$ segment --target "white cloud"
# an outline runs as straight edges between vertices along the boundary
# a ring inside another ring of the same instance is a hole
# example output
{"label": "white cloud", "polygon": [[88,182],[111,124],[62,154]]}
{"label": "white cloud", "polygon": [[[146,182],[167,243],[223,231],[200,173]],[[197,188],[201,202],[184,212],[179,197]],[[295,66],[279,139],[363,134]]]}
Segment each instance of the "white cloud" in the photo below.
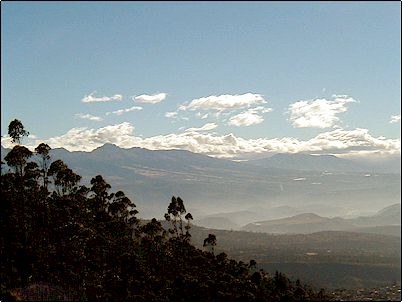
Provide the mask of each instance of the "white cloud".
{"label": "white cloud", "polygon": [[108,126],[96,129],[90,129],[86,127],[79,127],[70,129],[66,134],[45,140],[36,140],[32,147],[36,147],[39,143],[44,142],[53,148],[58,148],[62,147],[70,151],[90,151],[106,143],[112,143],[123,147],[127,145],[127,141],[134,142],[137,138],[133,137],[134,126],[127,122],[125,122],[120,124]]}
{"label": "white cloud", "polygon": [[[44,140],[32,140],[26,145],[32,149],[42,142],[49,144],[52,148],[63,147],[71,151],[90,151],[106,143],[113,143],[123,148],[140,147],[154,150],[183,149],[216,157],[233,158],[243,158],[257,155],[266,156],[276,153],[296,153],[300,152],[313,153],[338,154],[346,155],[351,154],[378,154],[399,155],[401,146],[400,139],[388,139],[384,137],[373,137],[368,130],[359,128],[352,130],[338,129],[321,133],[309,140],[300,140],[292,137],[247,139],[238,137],[231,133],[224,135],[219,135],[212,133],[201,133],[201,131],[212,130],[216,126],[207,124],[197,130],[187,131],[177,134],[161,135],[145,138],[134,135],[134,127],[131,123],[125,122],[120,124],[108,126],[96,129],[82,128],[73,128],[63,135]],[[10,137],[6,136],[1,139],[2,146],[10,147]]]}
{"label": "white cloud", "polygon": [[218,127],[218,125],[214,123],[208,123],[199,128],[189,128],[184,131],[186,132],[194,132],[209,131],[214,129]]}
{"label": "white cloud", "polygon": [[335,95],[333,100],[321,99],[299,101],[294,103],[289,106],[290,120],[293,126],[297,128],[309,127],[326,128],[334,126],[340,119],[336,116],[338,113],[347,112],[347,103],[358,102],[349,96],[339,95]]}
{"label": "white cloud", "polygon": [[134,106],[129,108],[123,109],[122,109],[110,112],[107,112],[106,115],[114,114],[119,116],[125,113],[135,111],[139,111],[143,109],[142,107]]}
{"label": "white cloud", "polygon": [[230,109],[240,109],[252,106],[253,105],[266,103],[266,100],[260,94],[246,93],[241,95],[221,95],[217,96],[211,95],[211,96],[194,99],[187,105],[181,105],[178,109],[183,111],[188,110],[195,110],[200,109],[207,110],[211,109],[220,111]]}
{"label": "white cloud", "polygon": [[90,94],[84,97],[81,101],[85,103],[98,102],[104,102],[117,101],[121,101],[123,97],[122,95],[118,94],[115,95],[110,97],[105,96],[101,97],[95,97],[94,94],[96,93],[95,91]]}
{"label": "white cloud", "polygon": [[247,111],[241,113],[231,117],[229,120],[228,125],[237,126],[248,126],[257,124],[261,123],[265,120],[264,119],[261,115],[263,113],[271,112],[273,110],[270,108],[266,108],[262,106],[258,106],[258,107],[248,109]]}
{"label": "white cloud", "polygon": [[400,123],[401,117],[401,115],[392,115],[390,120],[389,123]]}
{"label": "white cloud", "polygon": [[166,112],[165,115],[165,117],[170,118],[176,118],[178,114],[177,112]]}
{"label": "white cloud", "polygon": [[273,109],[272,108],[268,108],[261,106],[256,106],[258,107],[248,109],[247,111],[254,114],[263,113],[268,113],[273,111]]}
{"label": "white cloud", "polygon": [[86,114],[78,113],[74,115],[82,119],[85,119],[93,121],[100,121],[104,120],[100,117],[91,115],[92,114]]}
{"label": "white cloud", "polygon": [[259,115],[248,112],[244,112],[234,116],[229,119],[228,125],[235,126],[248,126],[256,124],[258,124],[264,121],[263,117]]}
{"label": "white cloud", "polygon": [[148,95],[145,94],[137,96],[134,97],[133,95],[132,99],[142,103],[146,103],[155,104],[160,102],[166,99],[167,95],[167,93],[158,93],[160,94]]}

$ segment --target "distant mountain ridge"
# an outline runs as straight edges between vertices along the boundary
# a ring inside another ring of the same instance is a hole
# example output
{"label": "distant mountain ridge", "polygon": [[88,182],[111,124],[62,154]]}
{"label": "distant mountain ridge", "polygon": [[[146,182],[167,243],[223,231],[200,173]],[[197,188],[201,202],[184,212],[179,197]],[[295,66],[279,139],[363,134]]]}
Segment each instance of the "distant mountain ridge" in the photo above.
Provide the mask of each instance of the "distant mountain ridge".
{"label": "distant mountain ridge", "polygon": [[399,161],[399,166],[397,160],[392,166],[388,163],[388,167],[381,167],[377,164],[371,164],[353,161],[354,160],[340,158],[333,155],[320,155],[298,154],[288,154],[280,153],[266,158],[249,160],[248,163],[259,166],[270,168],[280,168],[300,170],[337,172],[384,172],[386,171],[394,173],[400,173],[400,158]]}
{"label": "distant mountain ridge", "polygon": [[394,226],[401,226],[401,204],[394,204],[383,209],[371,216],[364,216],[350,219],[346,219],[339,217],[330,218],[324,217],[311,213],[305,213],[289,217],[279,219],[264,221],[260,221],[248,224],[242,228],[242,230],[259,232],[276,233],[311,233],[325,231],[351,231],[349,230],[362,231],[369,230],[373,227]]}
{"label": "distant mountain ridge", "polygon": [[[318,171],[297,170],[292,167],[266,167],[245,162],[237,162],[182,150],[151,150],[140,148],[123,149],[111,144],[106,144],[90,152],[71,152],[62,148],[51,149],[51,160],[61,159],[77,173],[83,176],[82,183],[88,184],[91,178],[99,174],[103,176],[115,190],[122,190],[136,203],[143,217],[162,217],[171,196],[181,196],[186,202],[187,206],[198,219],[202,219],[211,214],[244,211],[250,207],[279,208],[272,217],[300,214],[300,209],[322,215],[339,215],[345,212],[377,209],[383,204],[391,204],[400,199],[400,174],[374,174],[363,172],[337,172],[325,173]],[[228,217],[227,224],[242,225],[249,222],[266,219],[267,215],[260,210],[260,216],[252,214],[238,215],[239,222]],[[2,147],[2,159],[10,151]],[[322,157],[322,159],[339,160],[332,157]],[[332,208],[334,204],[338,209]],[[296,212],[291,208],[297,208]]]}

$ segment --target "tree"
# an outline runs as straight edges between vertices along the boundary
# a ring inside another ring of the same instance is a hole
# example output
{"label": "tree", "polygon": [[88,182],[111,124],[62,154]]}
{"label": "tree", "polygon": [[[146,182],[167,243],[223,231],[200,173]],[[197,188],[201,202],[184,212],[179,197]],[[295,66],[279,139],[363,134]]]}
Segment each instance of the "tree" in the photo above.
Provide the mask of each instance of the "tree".
{"label": "tree", "polygon": [[108,212],[113,216],[123,220],[124,222],[129,224],[133,226],[139,222],[135,216],[139,212],[135,208],[136,206],[129,198],[125,196],[124,192],[119,191],[111,194],[111,201],[108,207]]}
{"label": "tree", "polygon": [[27,163],[27,159],[31,157],[33,154],[30,150],[23,146],[17,145],[13,147],[13,148],[4,158],[8,166],[14,168],[15,172],[18,176],[23,176],[24,172],[24,169]]}
{"label": "tree", "polygon": [[62,160],[58,160],[51,163],[49,168],[48,175],[53,176],[54,181],[54,185],[56,186],[58,195],[62,195],[71,193],[74,191],[79,190],[77,186],[80,180],[81,180],[81,176],[75,173],[70,169],[67,166]]}
{"label": "tree", "polygon": [[49,152],[51,150],[50,146],[44,143],[40,143],[35,149],[36,154],[38,154],[41,160],[41,162],[40,160],[43,183],[43,187],[47,193],[48,187],[48,173],[50,157]]}
{"label": "tree", "polygon": [[208,234],[208,237],[204,239],[203,246],[204,247],[210,247],[212,251],[213,254],[214,252],[214,248],[216,245],[217,239],[216,241],[216,236],[213,234]]}
{"label": "tree", "polygon": [[17,142],[19,144],[23,136],[28,136],[29,134],[29,132],[25,130],[23,125],[21,121],[17,119],[13,119],[15,120],[11,121],[8,127],[8,133],[11,138],[13,143]]}
{"label": "tree", "polygon": [[[189,212],[185,217],[187,221],[187,225],[183,227],[183,219],[182,215],[186,214],[186,211],[183,200],[179,197],[173,196],[170,203],[168,207],[168,212],[164,216],[167,221],[171,222],[173,229],[169,229],[169,232],[176,235],[176,237],[186,241],[190,238],[188,231],[190,227],[190,222],[193,218]],[[183,230],[186,229],[186,232]]]}

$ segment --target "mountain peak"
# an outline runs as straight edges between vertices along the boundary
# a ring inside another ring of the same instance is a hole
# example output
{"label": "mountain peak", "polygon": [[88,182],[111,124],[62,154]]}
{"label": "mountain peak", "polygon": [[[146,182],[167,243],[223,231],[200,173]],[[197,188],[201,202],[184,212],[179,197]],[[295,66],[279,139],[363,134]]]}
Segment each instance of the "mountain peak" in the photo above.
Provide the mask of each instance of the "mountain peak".
{"label": "mountain peak", "polygon": [[112,151],[121,150],[121,148],[114,144],[110,143],[105,143],[105,144],[93,150],[92,152],[105,151]]}

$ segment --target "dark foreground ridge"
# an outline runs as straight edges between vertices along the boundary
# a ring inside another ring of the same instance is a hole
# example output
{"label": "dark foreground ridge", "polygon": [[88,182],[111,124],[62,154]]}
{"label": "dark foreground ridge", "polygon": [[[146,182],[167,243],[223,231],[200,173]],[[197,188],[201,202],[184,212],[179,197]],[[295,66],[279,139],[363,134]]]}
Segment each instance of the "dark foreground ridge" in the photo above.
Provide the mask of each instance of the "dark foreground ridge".
{"label": "dark foreground ridge", "polygon": [[[192,215],[186,212],[183,200],[179,197],[172,197],[164,219],[170,224],[167,231],[156,218],[145,224],[140,224],[135,204],[121,191],[110,193],[111,186],[99,175],[90,180],[90,187],[80,185],[81,176],[75,173],[61,160],[52,161],[49,155],[50,147],[42,143],[35,150],[38,162],[29,161],[33,153],[18,143],[4,158],[10,170],[1,175],[1,258],[0,262],[2,299],[43,300],[102,300],[167,301],[265,301],[322,300],[326,298],[323,291],[317,292],[298,280],[292,281],[280,272],[271,275],[263,270],[257,270],[255,261],[244,262],[231,259],[224,253],[215,254],[216,236],[210,233],[204,240],[202,249],[196,248],[191,242],[191,230]],[[10,125],[9,134],[17,144],[26,133],[20,121],[16,120]]]}

